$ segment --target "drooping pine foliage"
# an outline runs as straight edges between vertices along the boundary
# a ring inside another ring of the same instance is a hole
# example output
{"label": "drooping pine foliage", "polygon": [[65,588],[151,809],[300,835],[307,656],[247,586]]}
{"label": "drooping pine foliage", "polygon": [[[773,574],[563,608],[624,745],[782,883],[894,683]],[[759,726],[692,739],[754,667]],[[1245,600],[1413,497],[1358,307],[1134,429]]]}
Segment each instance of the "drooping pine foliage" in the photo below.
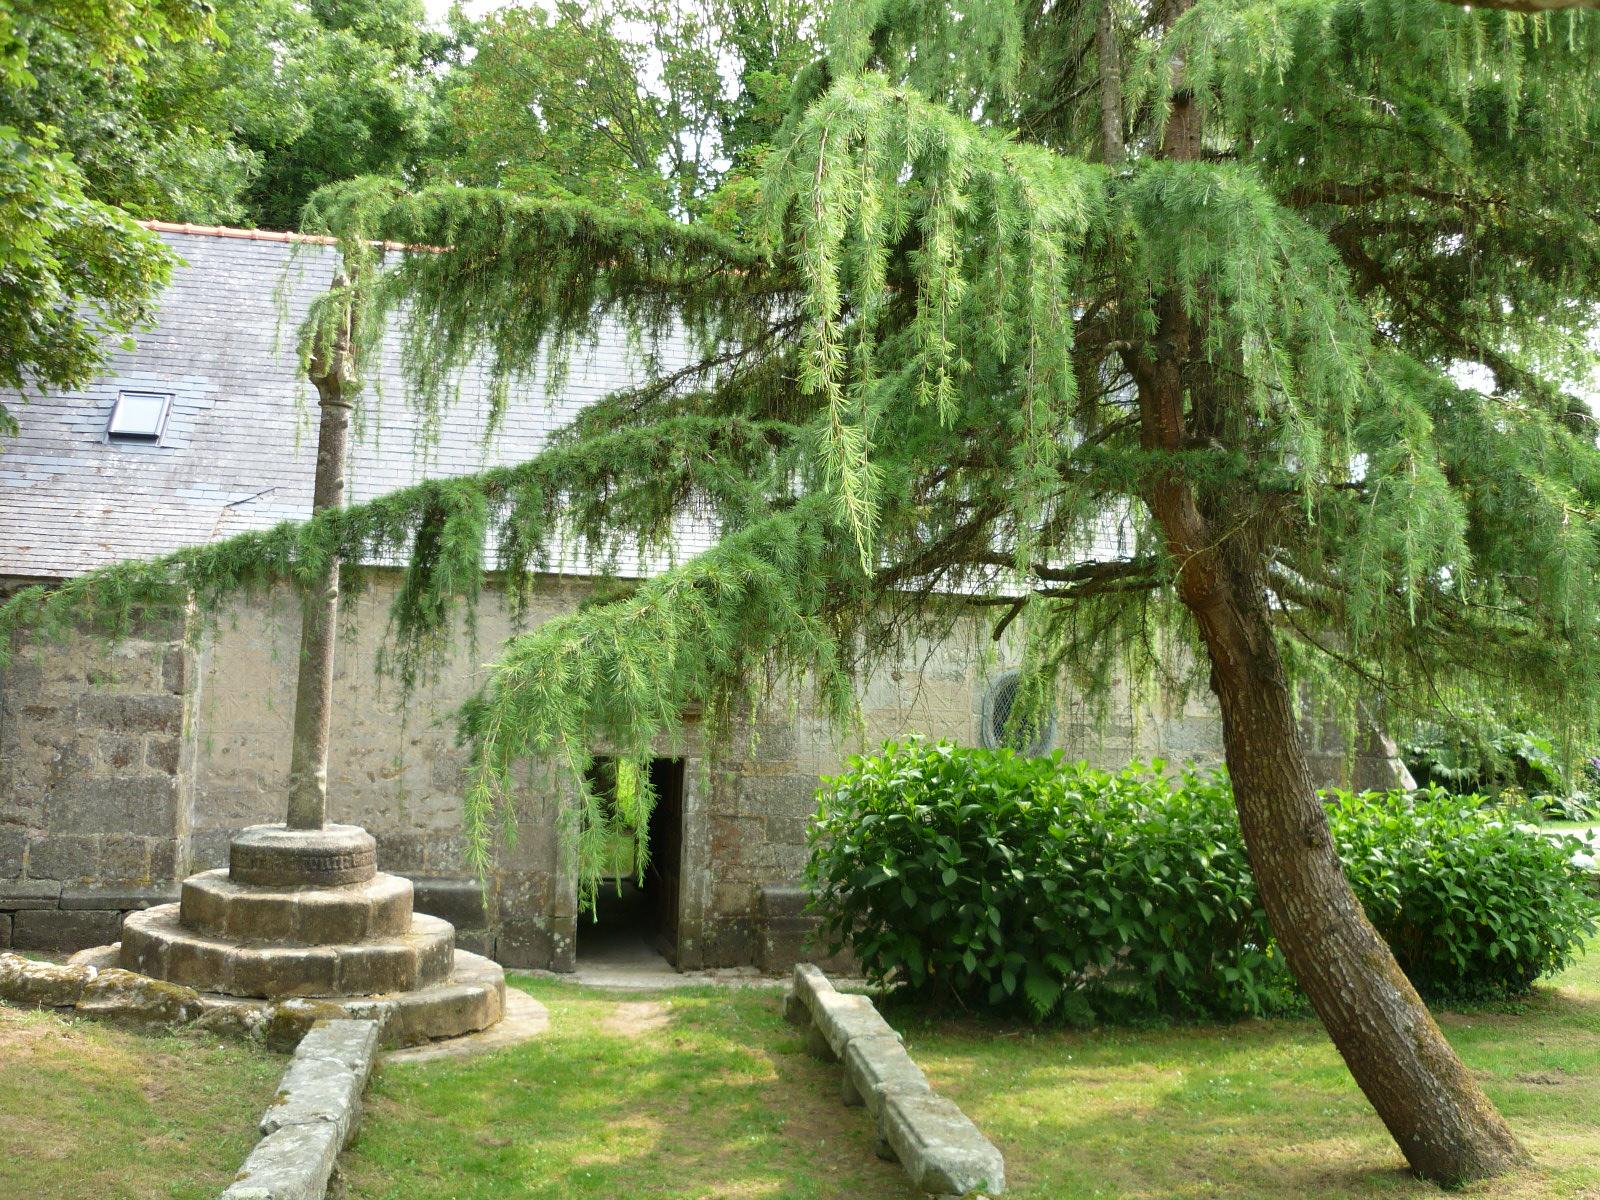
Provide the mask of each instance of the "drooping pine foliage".
{"label": "drooping pine foliage", "polygon": [[[405,321],[407,371],[424,406],[449,403],[452,374],[483,353],[501,390],[615,318],[651,338],[686,332],[698,361],[600,402],[532,463],[409,491],[312,521],[21,595],[0,613],[0,631],[135,608],[174,584],[210,598],[271,577],[311,578],[324,555],[403,554],[412,566],[393,620],[406,670],[415,670],[486,569],[504,569],[515,592],[558,546],[662,545],[677,514],[710,512],[725,535],[707,554],[512,640],[463,720],[476,757],[467,818],[482,852],[522,758],[545,757],[580,775],[597,744],[637,758],[695,702],[726,714],[764,689],[809,680],[843,718],[852,677],[913,634],[938,635],[975,610],[1025,635],[1027,678],[1018,720],[1062,677],[1103,688],[1112,664],[1184,674],[1193,633],[1173,590],[1175,568],[1145,509],[1153,485],[1178,477],[1225,520],[1215,534],[1254,565],[1294,669],[1396,709],[1506,692],[1570,728],[1593,730],[1600,715],[1596,579],[1600,460],[1586,387],[1600,294],[1599,17],[1591,12],[1525,17],[1422,0],[1200,0],[1175,19],[1160,5],[843,0],[828,17],[829,54],[801,76],[765,182],[766,242],[742,245],[693,225],[465,188],[406,193],[386,181],[357,181],[322,193],[307,219],[341,237],[371,344],[383,321]],[[1188,372],[1188,442],[1151,450],[1129,375],[1153,354],[1157,297],[1176,296],[1200,335]],[[1184,162],[1160,154],[1178,60],[1180,85],[1205,115],[1200,153]],[[433,249],[379,252],[373,239]]]}

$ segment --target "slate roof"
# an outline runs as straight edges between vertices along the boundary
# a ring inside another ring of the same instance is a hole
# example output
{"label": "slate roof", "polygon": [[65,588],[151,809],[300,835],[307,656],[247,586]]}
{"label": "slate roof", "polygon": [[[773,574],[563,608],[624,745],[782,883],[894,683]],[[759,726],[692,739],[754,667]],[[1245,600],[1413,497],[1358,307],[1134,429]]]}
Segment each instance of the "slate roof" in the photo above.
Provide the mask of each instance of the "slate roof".
{"label": "slate roof", "polygon": [[[106,375],[80,391],[5,400],[19,418],[20,436],[0,443],[0,576],[59,578],[124,558],[153,556],[309,514],[317,417],[314,391],[298,369],[295,334],[311,299],[325,289],[335,270],[337,254],[326,240],[269,232],[152,223],[159,236],[183,258],[161,300],[155,328],[138,336],[135,349],[113,351]],[[488,406],[481,368],[462,379],[460,401],[445,412],[437,444],[418,450],[419,415],[408,406],[398,370],[398,335],[391,333],[372,388],[363,393],[366,428],[351,450],[349,497],[358,503],[427,477],[453,476],[530,457],[583,407],[641,374],[617,329],[591,350],[576,349],[563,390],[552,398],[538,375],[515,394],[501,431],[487,444],[482,433]],[[105,428],[119,390],[166,392],[174,397],[165,435],[159,445],[108,442]],[[684,525],[678,544],[679,553],[696,551],[709,539],[706,529]],[[684,360],[683,346],[667,346],[662,354],[667,368]],[[624,561],[624,573],[644,573],[648,565]]]}

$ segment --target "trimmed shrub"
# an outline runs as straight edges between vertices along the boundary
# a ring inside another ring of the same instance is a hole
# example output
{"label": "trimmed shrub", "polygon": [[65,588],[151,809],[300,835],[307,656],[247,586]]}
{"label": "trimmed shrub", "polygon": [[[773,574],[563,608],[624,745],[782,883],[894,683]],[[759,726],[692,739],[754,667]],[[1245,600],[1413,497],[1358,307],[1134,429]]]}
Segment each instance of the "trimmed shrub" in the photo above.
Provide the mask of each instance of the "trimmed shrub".
{"label": "trimmed shrub", "polygon": [[1370,918],[1418,989],[1426,995],[1474,998],[1521,995],[1538,979],[1568,966],[1594,929],[1598,906],[1582,870],[1572,862],[1577,839],[1549,837],[1483,805],[1483,799],[1432,789],[1415,793],[1326,793],[1330,822],[1345,871]]}
{"label": "trimmed shrub", "polygon": [[[1169,780],[1157,763],[1110,774],[1079,763],[916,740],[851,760],[845,773],[823,783],[807,875],[826,934],[837,948],[849,945],[869,977],[987,1007],[1027,1007],[1036,1016],[1080,1020],[1141,1015],[1260,1016],[1301,1003],[1259,906],[1225,776],[1192,773]],[[1597,908],[1565,850],[1534,833],[1477,811],[1476,802],[1442,794],[1333,796],[1329,814],[1356,889],[1413,980],[1430,993],[1513,994],[1567,963],[1592,925]]]}
{"label": "trimmed shrub", "polygon": [[809,879],[827,935],[854,950],[869,977],[947,993],[967,1003],[997,1006],[1025,1002],[1040,1017],[1059,1012],[1081,1020],[1128,1010],[1238,1014],[1273,1011],[1292,995],[1257,900],[1229,797],[1220,782],[1189,775],[1180,790],[1138,765],[1114,775],[1059,760],[916,741],[889,745],[877,756],[851,759],[847,772],[826,782],[814,827]]}

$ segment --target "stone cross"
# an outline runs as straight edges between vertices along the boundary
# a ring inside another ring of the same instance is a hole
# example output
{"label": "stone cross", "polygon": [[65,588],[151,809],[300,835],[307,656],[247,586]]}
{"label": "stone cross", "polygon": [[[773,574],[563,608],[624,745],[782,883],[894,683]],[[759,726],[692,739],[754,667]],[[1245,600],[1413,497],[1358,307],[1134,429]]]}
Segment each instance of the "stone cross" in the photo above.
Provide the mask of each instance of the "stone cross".
{"label": "stone cross", "polygon": [[[326,822],[328,757],[336,626],[340,580],[340,561],[334,555],[318,578],[307,585],[302,602],[302,623],[286,825],[290,830],[321,830]],[[318,393],[320,414],[312,513],[343,506],[350,417],[355,378],[353,347],[354,314],[349,297],[343,294],[349,283],[341,271],[334,279],[331,291],[341,306],[337,324],[331,335],[319,333],[308,366],[308,374]]]}

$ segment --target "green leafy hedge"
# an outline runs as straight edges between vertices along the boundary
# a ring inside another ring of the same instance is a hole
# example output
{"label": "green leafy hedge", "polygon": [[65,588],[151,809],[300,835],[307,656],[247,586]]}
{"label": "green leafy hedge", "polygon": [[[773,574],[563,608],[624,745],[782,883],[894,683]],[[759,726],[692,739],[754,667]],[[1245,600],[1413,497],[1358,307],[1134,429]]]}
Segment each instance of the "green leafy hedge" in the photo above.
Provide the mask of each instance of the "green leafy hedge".
{"label": "green leafy hedge", "polygon": [[[1072,763],[916,740],[851,760],[845,773],[825,782],[813,830],[809,878],[825,933],[836,947],[850,946],[870,978],[951,995],[968,1004],[1029,1007],[1035,1015],[1080,1020],[1146,1014],[1229,1016],[1270,1013],[1300,1002],[1259,906],[1225,776],[1187,773],[1174,781],[1139,763],[1115,774]],[[1566,847],[1479,811],[1476,800],[1438,793],[1333,795],[1329,815],[1354,886],[1411,977],[1431,994],[1514,994],[1570,961],[1598,912]]]}

